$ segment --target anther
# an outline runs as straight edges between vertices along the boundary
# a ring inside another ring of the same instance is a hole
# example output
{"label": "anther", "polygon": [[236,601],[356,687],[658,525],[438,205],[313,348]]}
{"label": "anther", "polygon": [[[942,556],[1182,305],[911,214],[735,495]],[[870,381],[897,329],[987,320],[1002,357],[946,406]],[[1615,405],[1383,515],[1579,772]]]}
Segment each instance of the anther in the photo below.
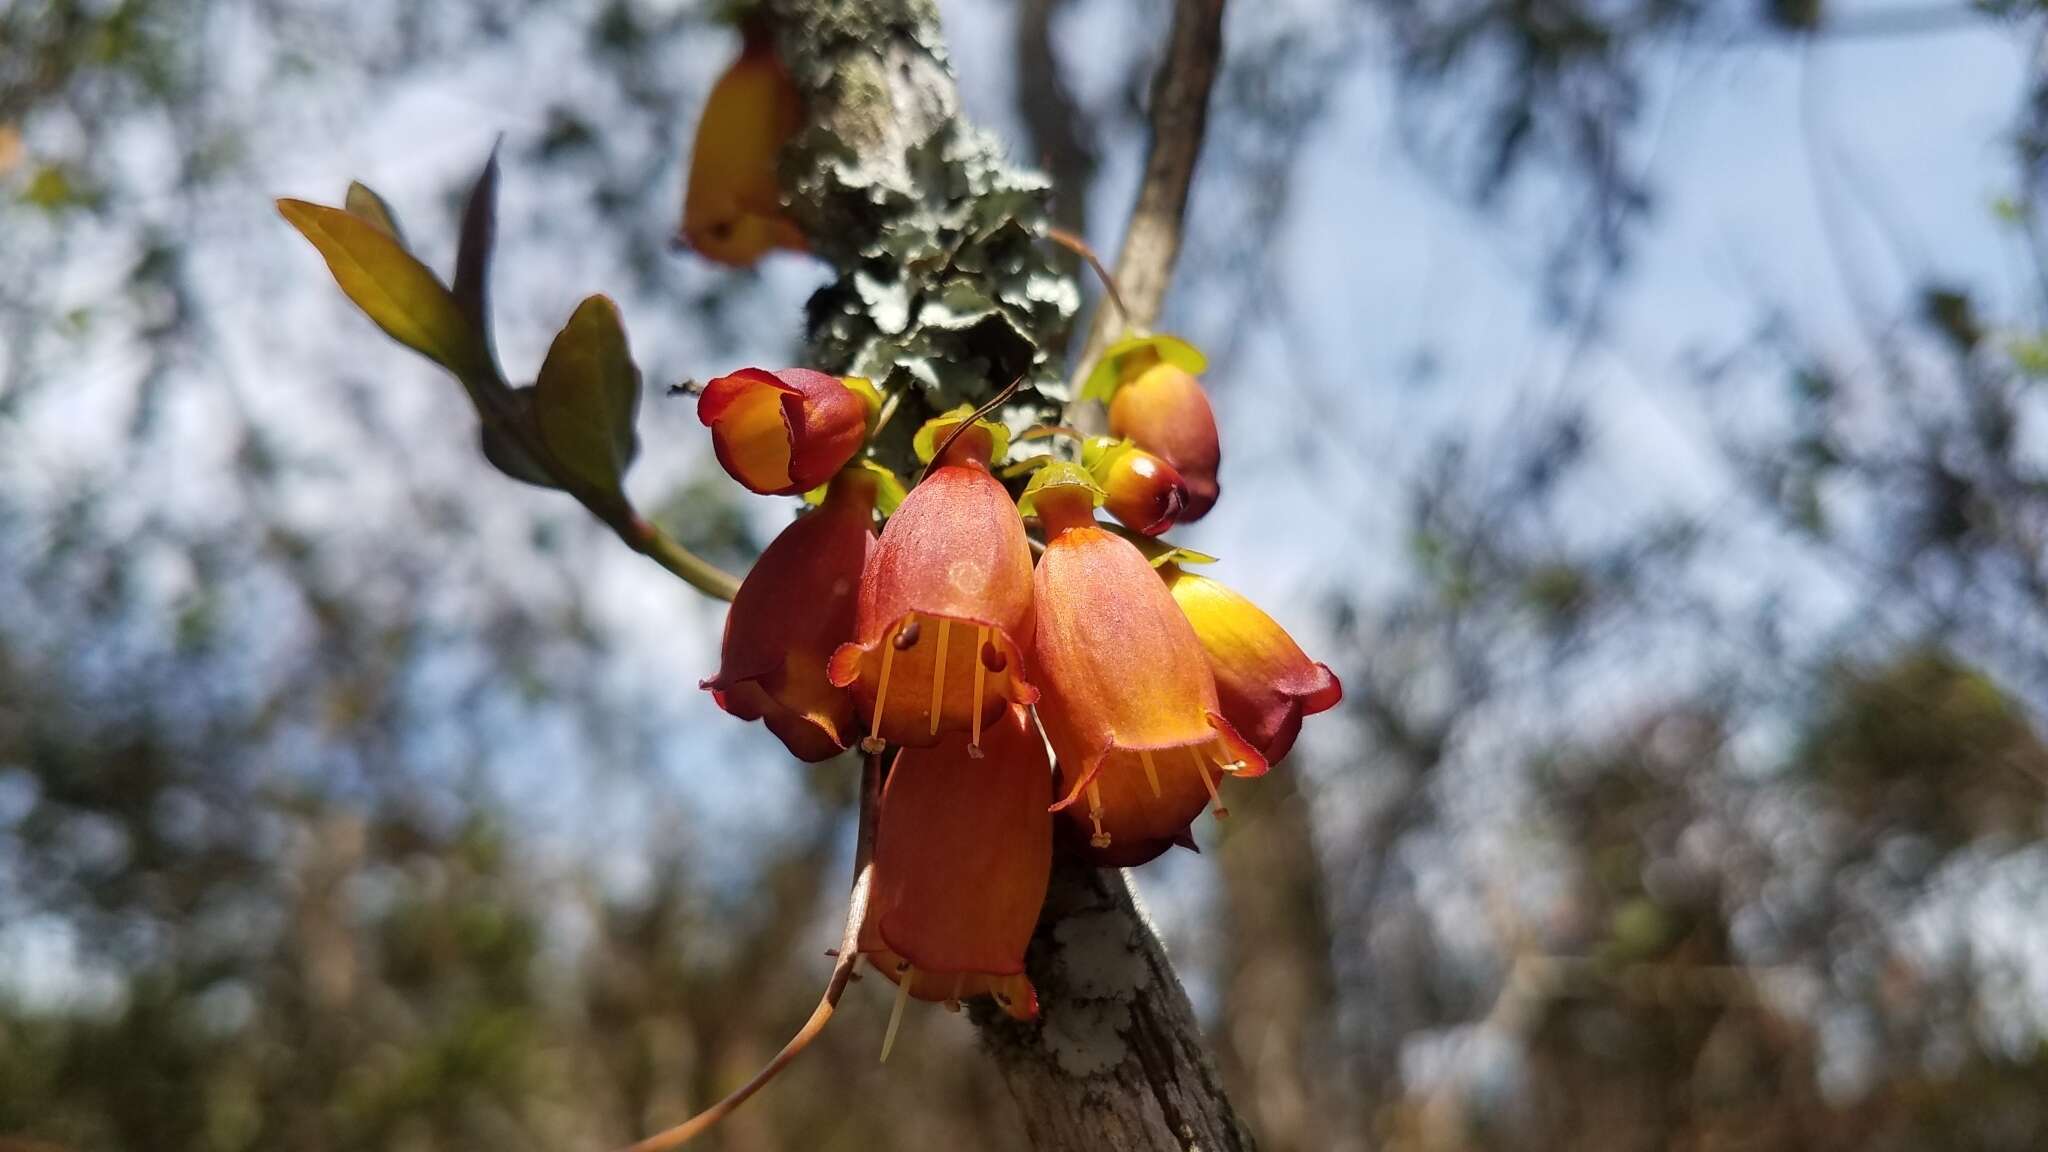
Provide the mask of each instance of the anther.
{"label": "anther", "polygon": [[1090,810],[1089,814],[1093,831],[1090,842],[1092,847],[1101,850],[1110,846],[1111,838],[1102,828],[1102,802],[1099,789],[1099,783],[1091,778],[1087,789]]}
{"label": "anther", "polygon": [[929,734],[936,735],[939,729],[944,695],[946,665],[950,620],[942,617],[939,622],[934,668],[929,724]]}
{"label": "anther", "polygon": [[1228,817],[1228,809],[1221,805],[1215,782],[1209,771],[1209,765],[1199,748],[1190,749],[1192,758],[1213,805],[1215,817],[1219,820]]}
{"label": "anther", "polygon": [[1154,797],[1158,798],[1163,795],[1161,786],[1153,758],[1151,750],[1142,748],[1139,753],[1143,769]]}
{"label": "anther", "polygon": [[979,657],[981,665],[991,673],[1000,673],[1007,667],[1007,659],[1003,652],[992,643],[983,643],[980,648]]}
{"label": "anther", "polygon": [[913,617],[900,628],[893,641],[893,645],[897,651],[905,651],[916,645],[921,635],[921,627],[918,621]]}
{"label": "anther", "polygon": [[897,988],[897,994],[885,1035],[880,1058],[881,1062],[886,1062],[894,1044],[916,972],[906,964],[901,967],[902,975]]}

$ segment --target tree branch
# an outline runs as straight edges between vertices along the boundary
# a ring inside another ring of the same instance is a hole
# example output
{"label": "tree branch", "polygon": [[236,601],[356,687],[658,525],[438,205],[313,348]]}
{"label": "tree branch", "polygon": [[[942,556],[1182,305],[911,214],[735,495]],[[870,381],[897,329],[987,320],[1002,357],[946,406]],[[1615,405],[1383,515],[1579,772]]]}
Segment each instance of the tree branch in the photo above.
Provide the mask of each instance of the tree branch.
{"label": "tree branch", "polygon": [[[1011,420],[1051,418],[1068,395],[1061,355],[1080,294],[1044,236],[1052,191],[1038,175],[1011,167],[999,145],[962,122],[933,4],[926,0],[768,0],[781,52],[806,100],[812,125],[784,158],[792,211],[839,276],[812,299],[807,319],[814,367],[866,376],[907,407],[877,444],[877,455],[911,475],[908,436],[926,416],[963,401],[979,405],[1020,374],[1024,387],[1003,408]],[[1043,1152],[1240,1152],[1253,1144],[1226,1098],[1192,1011],[1156,936],[1138,911],[1121,875],[1059,858],[1026,967],[1040,991],[1041,1018],[1026,1026],[977,1007],[985,1044],[1021,1105],[1033,1146]],[[1155,156],[1126,253],[1152,316],[1165,292],[1220,43],[1220,0],[1183,3],[1155,102]]]}

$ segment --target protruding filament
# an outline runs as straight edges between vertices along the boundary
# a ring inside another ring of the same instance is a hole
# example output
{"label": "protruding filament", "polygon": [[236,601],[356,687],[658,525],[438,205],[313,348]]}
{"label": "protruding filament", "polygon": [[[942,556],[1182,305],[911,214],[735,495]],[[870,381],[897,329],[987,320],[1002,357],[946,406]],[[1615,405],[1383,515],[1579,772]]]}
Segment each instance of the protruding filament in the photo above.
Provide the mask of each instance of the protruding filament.
{"label": "protruding filament", "polygon": [[944,695],[946,665],[950,620],[942,617],[939,622],[936,646],[929,725],[929,734],[936,735],[939,729]]}
{"label": "protruding filament", "polygon": [[885,708],[894,655],[898,648],[897,641],[905,631],[917,625],[913,617],[910,623],[899,630],[883,648],[882,662],[874,705],[870,733],[861,743],[862,751],[871,754],[878,754],[884,750],[885,743],[879,736],[879,730]]}
{"label": "protruding filament", "polygon": [[906,965],[902,970],[897,989],[897,994],[886,1031],[881,1053],[880,1060],[884,1063],[888,1059],[897,1035],[907,1001],[910,997],[912,983],[916,974],[915,969]]}
{"label": "protruding filament", "polygon": [[977,655],[974,662],[972,714],[969,752],[971,757],[980,758],[980,742],[985,684],[987,670],[985,661],[979,656],[986,644],[989,629],[987,625],[978,625],[975,646]]}
{"label": "protruding filament", "polygon": [[943,1005],[947,1011],[957,1013],[961,1008],[961,999],[966,977],[966,972],[956,973],[950,993]]}
{"label": "protruding filament", "polygon": [[1158,798],[1163,795],[1160,782],[1154,762],[1151,750],[1142,748],[1139,753],[1143,769],[1154,797]]}
{"label": "protruding filament", "polygon": [[1228,817],[1228,809],[1221,804],[1215,781],[1209,772],[1209,764],[1199,748],[1191,749],[1191,755],[1198,773],[1207,791],[1214,809],[1214,815],[1218,820]]}
{"label": "protruding filament", "polygon": [[1104,830],[1102,824],[1102,814],[1103,806],[1098,781],[1091,779],[1087,787],[1089,806],[1089,815],[1093,831],[1091,838],[1091,846],[1098,849],[1108,848],[1112,839]]}

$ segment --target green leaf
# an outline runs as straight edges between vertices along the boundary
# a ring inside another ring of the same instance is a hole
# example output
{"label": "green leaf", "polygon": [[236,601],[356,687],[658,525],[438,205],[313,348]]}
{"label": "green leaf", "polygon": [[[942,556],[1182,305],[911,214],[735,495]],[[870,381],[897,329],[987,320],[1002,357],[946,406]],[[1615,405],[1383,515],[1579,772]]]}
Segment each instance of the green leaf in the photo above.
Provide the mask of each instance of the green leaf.
{"label": "green leaf", "polygon": [[1176,337],[1162,334],[1142,334],[1121,339],[1106,349],[1090,373],[1082,391],[1082,398],[1108,402],[1121,382],[1124,360],[1148,353],[1157,360],[1172,364],[1193,375],[1199,376],[1207,369],[1206,357],[1194,346]]}
{"label": "green leaf", "polygon": [[344,201],[344,209],[350,214],[368,223],[398,243],[401,248],[409,249],[395,215],[382,197],[361,182],[350,182]]}
{"label": "green leaf", "polygon": [[492,344],[488,310],[488,279],[489,263],[495,240],[495,204],[499,170],[497,145],[495,143],[485,165],[471,190],[464,209],[451,294],[474,329],[480,333],[488,355]]}
{"label": "green leaf", "polygon": [[[562,487],[544,463],[533,455],[517,432],[487,419],[481,428],[481,448],[486,460],[503,473],[516,480],[541,487],[557,489]],[[535,388],[529,386],[509,390],[507,408],[512,411],[519,428],[531,431],[537,427],[535,412]]]}
{"label": "green leaf", "polygon": [[481,338],[438,278],[378,226],[342,210],[293,199],[278,200],[279,212],[320,251],[342,291],[388,335],[449,369],[474,390],[493,377]]}
{"label": "green leaf", "polygon": [[640,374],[632,359],[617,308],[608,298],[598,295],[585,299],[553,342],[535,384],[534,411],[541,439],[561,471],[560,479],[594,491],[618,492],[625,472],[638,451],[634,428],[640,393]]}
{"label": "green leaf", "polygon": [[1169,563],[1180,565],[1204,565],[1218,563],[1218,557],[1177,545],[1169,541],[1136,533],[1118,524],[1105,524],[1101,526],[1135,545],[1154,569],[1159,568]]}
{"label": "green leaf", "polygon": [[[874,474],[878,480],[875,509],[885,519],[894,514],[907,495],[906,487],[895,472],[872,458],[863,457],[848,465],[849,468],[859,468]],[[802,500],[812,507],[821,506],[829,491],[830,481],[802,494]]]}

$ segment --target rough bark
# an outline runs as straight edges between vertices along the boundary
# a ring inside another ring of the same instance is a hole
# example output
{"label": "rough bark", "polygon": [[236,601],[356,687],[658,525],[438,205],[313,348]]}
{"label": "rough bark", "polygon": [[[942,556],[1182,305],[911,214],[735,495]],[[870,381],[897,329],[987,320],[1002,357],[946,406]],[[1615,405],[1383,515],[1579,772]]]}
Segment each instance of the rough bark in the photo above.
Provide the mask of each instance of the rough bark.
{"label": "rough bark", "polygon": [[[785,157],[792,209],[839,276],[812,299],[807,319],[813,363],[823,369],[865,375],[904,397],[879,451],[894,456],[927,413],[988,398],[1018,373],[1026,384],[1003,414],[1015,427],[1055,415],[1067,397],[1062,350],[1080,295],[1043,237],[1052,191],[1042,176],[1010,166],[998,144],[961,122],[934,6],[926,0],[771,0],[783,55],[806,98],[812,125]],[[1028,963],[1041,995],[1042,1019],[1027,1026],[977,1013],[987,1047],[1020,1104],[1034,1145],[1047,1152],[1236,1152],[1254,1146],[1224,1094],[1193,1013],[1155,934],[1140,914],[1121,875],[1060,860]]]}
{"label": "rough bark", "polygon": [[1099,1152],[1250,1152],[1256,1143],[1230,1104],[1189,1002],[1154,931],[1138,909],[1122,873],[1066,860],[1057,861],[1045,911],[1027,958],[1027,968],[1041,995],[1041,1019],[1024,1025],[987,1010],[976,1010],[987,1050],[995,1057],[1016,1097],[1034,1148]]}

